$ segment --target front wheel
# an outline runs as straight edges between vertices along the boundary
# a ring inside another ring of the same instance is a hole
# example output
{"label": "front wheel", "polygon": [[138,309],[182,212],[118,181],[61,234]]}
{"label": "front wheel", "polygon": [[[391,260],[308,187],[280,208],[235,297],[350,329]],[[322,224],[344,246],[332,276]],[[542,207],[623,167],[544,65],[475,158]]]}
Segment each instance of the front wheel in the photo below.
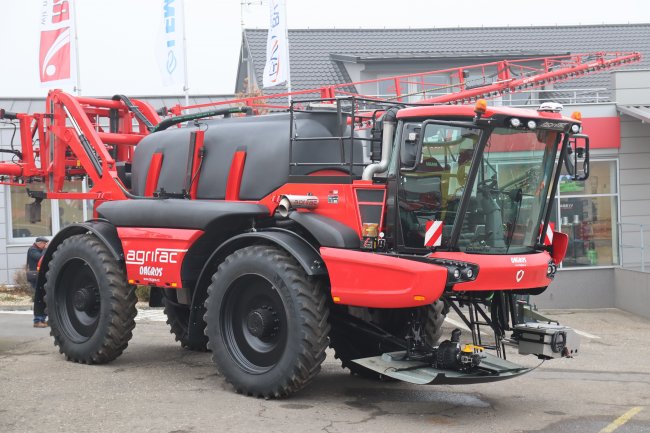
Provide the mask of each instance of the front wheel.
{"label": "front wheel", "polygon": [[54,253],[47,272],[45,285],[47,309],[52,336],[61,353],[70,361],[89,364],[99,364],[109,362],[121,355],[132,336],[132,331],[135,326],[136,306],[137,300],[134,287],[127,283],[125,273],[123,268],[104,244],[91,234],[74,235],[61,243]]}
{"label": "front wheel", "polygon": [[207,324],[206,331],[214,362],[227,381],[233,385],[238,392],[266,398],[286,396],[301,389],[316,376],[325,357],[329,331],[327,302],[322,283],[307,276],[301,266],[285,251],[269,246],[250,246],[237,251],[226,258],[212,278],[212,283],[208,289],[205,320]]}

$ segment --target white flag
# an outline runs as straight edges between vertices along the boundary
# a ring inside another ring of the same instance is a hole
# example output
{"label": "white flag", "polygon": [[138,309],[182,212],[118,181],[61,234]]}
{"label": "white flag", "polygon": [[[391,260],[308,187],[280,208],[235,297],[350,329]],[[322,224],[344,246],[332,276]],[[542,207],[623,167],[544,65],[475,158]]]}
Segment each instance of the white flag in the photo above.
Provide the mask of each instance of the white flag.
{"label": "white flag", "polygon": [[75,33],[73,7],[73,0],[43,0],[40,21],[39,77],[42,84],[46,86],[67,84],[71,82],[76,65],[73,59],[76,48],[74,38]]}
{"label": "white flag", "polygon": [[160,4],[160,22],[161,26],[157,43],[156,50],[158,61],[163,83],[166,87],[179,84],[184,85],[185,81],[185,59],[183,35],[184,33],[184,13],[183,0],[161,0]]}
{"label": "white flag", "polygon": [[285,0],[269,0],[270,12],[270,21],[267,42],[267,55],[263,78],[263,88],[275,86],[286,82],[289,78],[289,61]]}

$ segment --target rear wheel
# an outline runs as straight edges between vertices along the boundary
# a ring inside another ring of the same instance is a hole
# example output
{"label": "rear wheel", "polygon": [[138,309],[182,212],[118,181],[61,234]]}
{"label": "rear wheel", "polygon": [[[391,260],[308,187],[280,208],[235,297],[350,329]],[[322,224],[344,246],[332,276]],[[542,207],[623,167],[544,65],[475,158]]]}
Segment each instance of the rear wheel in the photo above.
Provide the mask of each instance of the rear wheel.
{"label": "rear wheel", "polygon": [[190,306],[177,303],[176,290],[166,288],[163,300],[164,306],[164,312],[167,318],[167,323],[170,327],[170,333],[174,334],[175,340],[180,342],[182,347],[194,351],[199,351],[203,352],[207,351],[207,337],[203,333],[205,326],[202,312],[197,312],[196,316],[199,323],[194,326],[201,326],[201,338],[197,341],[192,341],[189,337],[188,329],[190,317]]}
{"label": "rear wheel", "polygon": [[251,246],[239,250],[227,257],[213,277],[208,292],[205,320],[207,324],[206,331],[214,362],[227,381],[231,383],[238,392],[267,398],[286,396],[301,389],[316,376],[325,357],[329,330],[327,300],[320,282],[309,278],[299,264],[287,252],[271,246]]}
{"label": "rear wheel", "polygon": [[137,312],[134,286],[127,284],[124,270],[106,246],[92,234],[74,235],[63,241],[54,253],[47,272],[45,285],[47,310],[52,335],[60,351],[71,361],[90,364],[99,364],[109,362],[121,355],[131,338]]}
{"label": "rear wheel", "polygon": [[[351,360],[381,355],[386,352],[404,350],[396,345],[387,345],[381,346],[368,340],[362,336],[347,332],[335,332],[334,328],[330,335],[330,347],[334,349],[336,358],[340,360],[343,368],[348,368],[352,374],[373,379],[383,379],[386,377],[355,363]],[[412,309],[387,310],[370,310],[366,308],[353,308],[348,312],[363,320],[371,322],[398,338],[403,338],[408,331],[407,324],[411,317]],[[443,302],[439,300],[420,309],[425,309],[425,338],[427,343],[432,346],[436,345],[442,334],[442,325],[445,318]]]}

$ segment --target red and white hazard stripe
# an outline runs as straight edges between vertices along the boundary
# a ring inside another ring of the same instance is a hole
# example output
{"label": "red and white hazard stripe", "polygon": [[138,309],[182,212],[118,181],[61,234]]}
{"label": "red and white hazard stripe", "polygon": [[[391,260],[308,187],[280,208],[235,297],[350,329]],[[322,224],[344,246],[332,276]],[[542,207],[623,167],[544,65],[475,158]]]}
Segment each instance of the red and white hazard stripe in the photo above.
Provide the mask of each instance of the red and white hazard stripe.
{"label": "red and white hazard stripe", "polygon": [[440,246],[442,241],[442,234],[443,222],[441,221],[432,220],[426,222],[425,228],[426,228],[424,245],[427,247],[433,247]]}
{"label": "red and white hazard stripe", "polygon": [[551,245],[553,242],[553,233],[555,230],[555,225],[553,222],[549,222],[544,238],[544,244],[547,245]]}

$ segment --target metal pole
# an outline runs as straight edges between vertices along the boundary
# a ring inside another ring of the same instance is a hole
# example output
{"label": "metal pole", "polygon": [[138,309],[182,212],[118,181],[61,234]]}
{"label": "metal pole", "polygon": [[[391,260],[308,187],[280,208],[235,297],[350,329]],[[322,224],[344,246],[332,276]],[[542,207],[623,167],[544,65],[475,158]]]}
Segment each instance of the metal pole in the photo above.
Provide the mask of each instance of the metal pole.
{"label": "metal pole", "polygon": [[183,36],[182,34],[183,40],[183,54],[184,76],[184,85],[183,89],[185,97],[185,105],[188,106],[189,104],[189,91],[188,78],[187,55],[187,51],[186,28],[186,21],[185,16],[186,12],[185,3],[183,0],[182,7],[182,12],[183,16],[182,18]]}
{"label": "metal pole", "polygon": [[643,224],[640,225],[641,245],[641,271],[645,273],[645,257],[644,236],[644,228]]}
{"label": "metal pole", "polygon": [[76,82],[74,90],[79,97],[81,94],[80,67],[79,56],[78,33],[77,20],[77,15],[76,10],[78,2],[77,2],[72,5],[73,19],[75,31],[74,37],[75,41],[75,50],[76,72]]}
{"label": "metal pole", "polygon": [[624,256],[623,249],[624,251],[623,240],[623,227],[621,222],[617,223],[618,240],[619,250],[619,255],[620,265],[623,269],[624,267]]}
{"label": "metal pole", "polygon": [[286,0],[283,0],[284,14],[284,20],[286,48],[287,62],[287,92],[289,93],[288,98],[289,106],[291,103],[291,96],[290,94],[292,91],[291,85],[290,68],[289,41],[288,33],[287,12],[286,4]]}

